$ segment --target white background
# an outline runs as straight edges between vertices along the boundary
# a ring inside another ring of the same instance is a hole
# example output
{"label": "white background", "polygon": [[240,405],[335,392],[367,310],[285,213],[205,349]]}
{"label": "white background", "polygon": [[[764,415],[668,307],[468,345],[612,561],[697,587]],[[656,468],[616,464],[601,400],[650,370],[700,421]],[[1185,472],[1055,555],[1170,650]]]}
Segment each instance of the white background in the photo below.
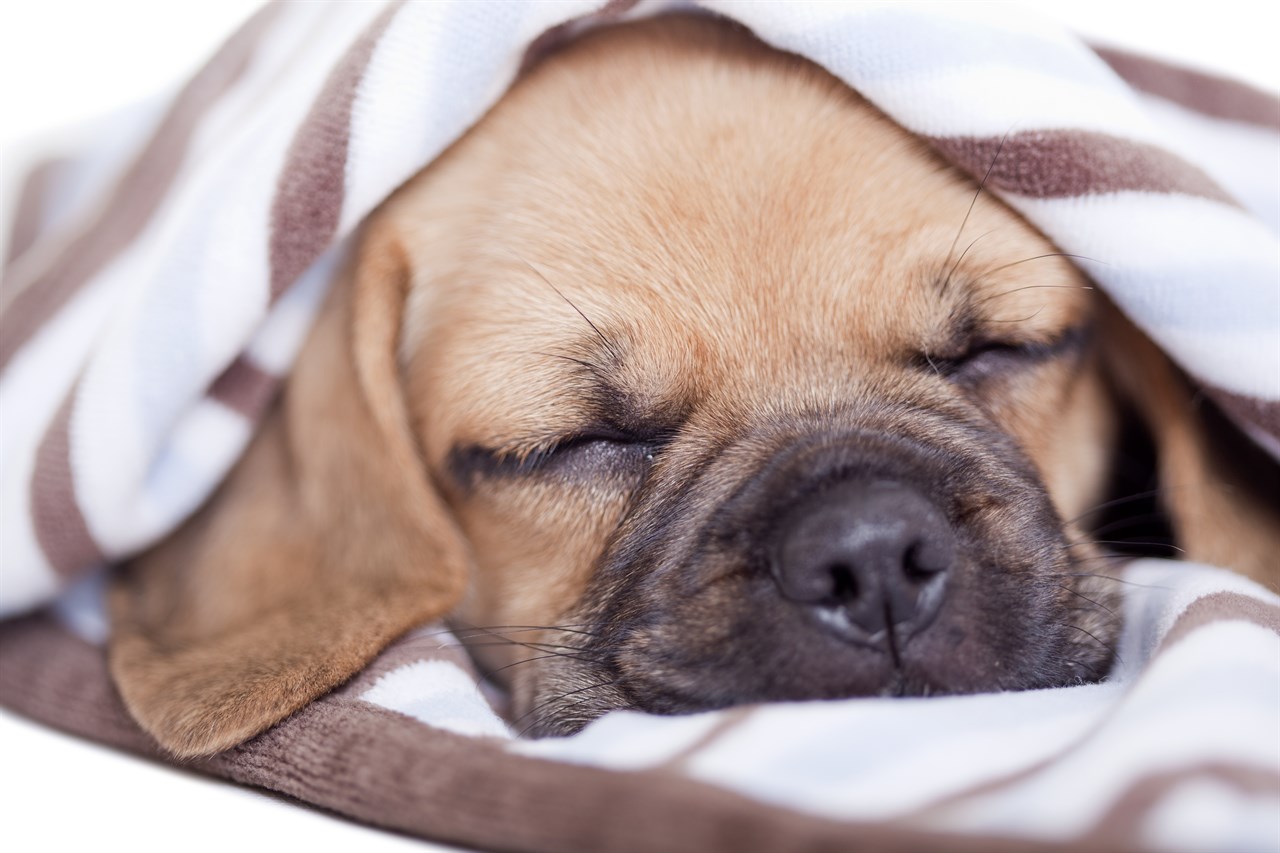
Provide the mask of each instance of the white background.
{"label": "white background", "polygon": [[[0,0],[0,144],[134,101],[193,69],[246,17],[262,4],[258,0]],[[1276,16],[1270,3],[1245,0],[1138,2],[1131,0],[1028,0],[1020,5],[1037,7],[1086,36],[1212,70],[1223,71],[1274,91],[1280,90],[1280,60],[1275,48]]]}
{"label": "white background", "polygon": [[[371,830],[243,788],[164,768],[73,740],[0,711],[0,846],[7,850],[187,851],[418,850],[442,849]],[[36,138],[164,89],[199,65],[227,34],[261,4],[253,0],[0,0],[0,183],[11,187],[16,163]],[[1275,18],[1262,2],[1070,2],[1028,1],[1088,37],[1238,77],[1273,91],[1280,90],[1280,60],[1275,50]]]}

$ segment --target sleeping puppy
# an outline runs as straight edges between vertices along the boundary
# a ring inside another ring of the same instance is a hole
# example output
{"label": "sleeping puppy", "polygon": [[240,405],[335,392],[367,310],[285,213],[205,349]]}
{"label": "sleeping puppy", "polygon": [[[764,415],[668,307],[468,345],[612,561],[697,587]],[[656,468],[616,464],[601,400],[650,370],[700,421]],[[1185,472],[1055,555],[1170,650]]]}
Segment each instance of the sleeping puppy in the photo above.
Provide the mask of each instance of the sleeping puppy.
{"label": "sleeping puppy", "polygon": [[538,734],[568,733],[612,708],[678,713],[755,701],[1024,689],[1074,684],[1106,675],[1118,630],[1113,558],[1087,536],[1131,425],[1149,432],[1174,538],[1187,555],[1263,577],[1279,523],[1267,501],[1253,499],[1263,467],[1214,457],[1207,424],[1181,376],[1031,227],[825,72],[714,20],[665,18],[588,34],[527,73],[488,117],[370,218],[353,268],[335,288],[272,415],[215,498],[177,534],[124,569],[112,590],[111,668],[131,712],[165,747],[184,757],[232,747],[350,677],[401,632],[442,616],[476,631],[475,657],[510,688],[514,711]]}

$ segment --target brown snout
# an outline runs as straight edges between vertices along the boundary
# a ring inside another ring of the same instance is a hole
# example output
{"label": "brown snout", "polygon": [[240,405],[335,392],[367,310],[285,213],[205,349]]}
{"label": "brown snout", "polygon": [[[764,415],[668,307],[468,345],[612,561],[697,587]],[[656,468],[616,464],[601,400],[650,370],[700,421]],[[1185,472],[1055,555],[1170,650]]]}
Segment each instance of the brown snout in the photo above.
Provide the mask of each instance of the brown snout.
{"label": "brown snout", "polygon": [[932,621],[942,602],[947,575],[956,555],[956,540],[946,516],[915,487],[896,481],[851,479],[817,493],[792,510],[778,527],[770,567],[782,596],[809,608],[818,623],[845,639],[870,645],[897,655],[897,647]]}

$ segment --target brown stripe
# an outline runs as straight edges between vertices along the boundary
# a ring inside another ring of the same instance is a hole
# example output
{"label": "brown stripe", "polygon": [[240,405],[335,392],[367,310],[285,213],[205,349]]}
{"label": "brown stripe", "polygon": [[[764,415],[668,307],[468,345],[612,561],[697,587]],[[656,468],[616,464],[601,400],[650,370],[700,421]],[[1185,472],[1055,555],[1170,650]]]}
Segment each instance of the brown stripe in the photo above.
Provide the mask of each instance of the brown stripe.
{"label": "brown stripe", "polygon": [[[1141,837],[1150,812],[1182,785],[1208,780],[1218,783],[1246,796],[1267,796],[1273,798],[1280,794],[1280,776],[1273,772],[1249,766],[1219,762],[1207,762],[1198,766],[1168,770],[1150,775],[1139,780],[1120,796],[1082,841],[1098,849],[1110,849],[1111,844]],[[1277,816],[1275,841],[1280,844],[1280,816]]]}
{"label": "brown stripe", "polygon": [[571,39],[584,23],[602,24],[615,20],[636,6],[639,0],[607,0],[594,11],[582,14],[561,23],[545,31],[531,42],[524,52],[519,68],[518,75],[522,75],[545,58],[556,51]]}
{"label": "brown stripe", "polygon": [[76,497],[71,458],[70,423],[79,386],[77,381],[56,414],[38,447],[29,493],[33,526],[39,546],[54,570],[64,577],[70,576],[100,560],[102,555],[87,526]]}
{"label": "brown stripe", "polygon": [[1010,193],[1033,198],[1060,198],[1124,191],[1192,194],[1238,207],[1238,203],[1201,170],[1162,148],[1095,132],[1073,130],[1027,131],[1003,137],[934,137],[929,140],[951,161],[980,180],[989,173],[986,184]]}
{"label": "brown stripe", "polygon": [[28,282],[16,284],[0,311],[0,370],[4,369],[14,355],[73,295],[103,267],[139,236],[166,196],[185,157],[193,133],[212,105],[238,81],[250,63],[257,43],[284,6],[270,3],[252,17],[182,89],[152,136],[113,189],[98,218],[88,225],[40,275]]}
{"label": "brown stripe", "polygon": [[1280,402],[1264,400],[1249,396],[1221,390],[1205,384],[1205,391],[1229,416],[1239,424],[1250,424],[1280,441]]}
{"label": "brown stripe", "polygon": [[274,397],[280,381],[277,377],[254,364],[247,355],[240,355],[210,386],[206,395],[239,413],[255,425],[259,417]]}
{"label": "brown stripe", "polygon": [[334,68],[293,138],[279,180],[271,211],[270,256],[270,291],[273,300],[281,295],[331,244],[337,228],[345,194],[345,176],[350,134],[351,111],[355,95],[377,43],[403,4],[401,0],[392,3],[365,29]]}
{"label": "brown stripe", "polygon": [[1247,621],[1280,634],[1280,607],[1247,595],[1231,592],[1218,592],[1201,597],[1189,605],[1166,634],[1155,654],[1160,654],[1199,628],[1216,621],[1237,620]]}
{"label": "brown stripe", "polygon": [[87,737],[114,747],[155,758],[163,758],[159,746],[137,726],[128,715],[108,675],[104,650],[69,634],[46,615],[38,614],[0,623],[0,706],[61,730]]}
{"label": "brown stripe", "polygon": [[[853,851],[884,853],[945,849],[957,853],[1010,853],[1077,849],[1066,843],[974,835],[948,835],[900,825],[833,821],[776,807],[689,779],[660,772],[618,772],[510,754],[502,741],[447,733],[370,704],[335,695],[312,704],[274,728],[234,750],[184,765],[232,780],[273,790],[367,823],[434,840],[483,849],[556,853],[628,853],[666,850],[741,853],[752,851]],[[0,624],[0,705],[61,729],[163,760],[156,746],[131,720],[109,680],[103,652],[65,633],[45,617],[37,616]]]}
{"label": "brown stripe", "polygon": [[1125,81],[1141,91],[1169,100],[1207,116],[1252,124],[1280,132],[1280,100],[1275,95],[1242,82],[1173,65],[1154,59],[1111,48],[1093,46],[1094,51]]}
{"label": "brown stripe", "polygon": [[56,175],[70,163],[69,158],[48,158],[37,163],[27,171],[14,206],[3,270],[7,273],[15,261],[31,247],[44,229],[50,191]]}
{"label": "brown stripe", "polygon": [[707,731],[690,744],[653,769],[669,773],[682,773],[692,758],[721,739],[725,735],[737,728],[753,715],[754,707],[744,706],[729,709],[721,713],[720,719]]}

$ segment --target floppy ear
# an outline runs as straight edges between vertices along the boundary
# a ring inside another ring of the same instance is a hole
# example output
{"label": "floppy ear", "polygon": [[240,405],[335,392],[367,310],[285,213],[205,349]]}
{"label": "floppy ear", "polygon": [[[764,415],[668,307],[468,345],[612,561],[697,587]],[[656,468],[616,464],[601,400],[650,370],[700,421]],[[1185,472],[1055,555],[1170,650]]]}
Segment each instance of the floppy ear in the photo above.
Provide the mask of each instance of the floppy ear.
{"label": "floppy ear", "polygon": [[1110,374],[1124,402],[1133,407],[1154,440],[1160,501],[1172,522],[1175,541],[1186,559],[1233,569],[1275,589],[1280,581],[1280,466],[1235,427],[1207,397],[1195,391],[1186,377],[1167,356],[1110,303],[1101,314],[1102,345]]}
{"label": "floppy ear", "polygon": [[355,674],[394,637],[449,610],[464,591],[466,558],[461,538],[431,485],[408,422],[395,356],[409,277],[402,250],[392,233],[371,229],[352,281],[337,281],[277,403],[231,475],[207,505],[175,535],[122,570],[111,588],[110,666],[122,696],[135,719],[166,748],[183,757],[219,752],[255,735]]}

